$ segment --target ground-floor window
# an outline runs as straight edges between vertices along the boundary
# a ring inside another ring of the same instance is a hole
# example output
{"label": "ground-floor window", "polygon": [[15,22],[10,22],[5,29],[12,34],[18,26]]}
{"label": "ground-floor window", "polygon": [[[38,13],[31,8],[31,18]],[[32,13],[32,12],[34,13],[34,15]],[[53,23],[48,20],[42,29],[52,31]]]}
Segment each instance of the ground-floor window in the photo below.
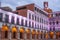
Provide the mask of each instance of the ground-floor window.
{"label": "ground-floor window", "polygon": [[49,35],[52,40],[54,37],[54,32],[50,32],[50,35]]}
{"label": "ground-floor window", "polygon": [[15,40],[16,36],[16,32],[13,32],[12,34],[12,38],[14,38]]}
{"label": "ground-floor window", "polygon": [[23,38],[24,34],[25,33],[20,32],[20,39],[23,39],[24,37]]}
{"label": "ground-floor window", "polygon": [[35,39],[35,34],[32,34],[32,39]]}
{"label": "ground-floor window", "polygon": [[44,36],[44,38],[48,39],[48,35],[47,32]]}
{"label": "ground-floor window", "polygon": [[60,38],[60,32],[56,32],[56,39]]}
{"label": "ground-floor window", "polygon": [[30,33],[27,33],[27,39],[30,39]]}
{"label": "ground-floor window", "polygon": [[42,36],[44,35],[40,34],[41,40],[42,38]]}
{"label": "ground-floor window", "polygon": [[5,38],[8,38],[8,31],[5,31]]}
{"label": "ground-floor window", "polygon": [[39,34],[36,34],[37,39],[39,39]]}

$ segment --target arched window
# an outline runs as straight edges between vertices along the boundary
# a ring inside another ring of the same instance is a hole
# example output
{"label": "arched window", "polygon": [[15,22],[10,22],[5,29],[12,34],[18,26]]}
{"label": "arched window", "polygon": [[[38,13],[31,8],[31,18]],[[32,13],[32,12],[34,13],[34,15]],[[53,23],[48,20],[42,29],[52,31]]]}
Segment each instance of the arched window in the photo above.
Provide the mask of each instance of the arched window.
{"label": "arched window", "polygon": [[59,37],[59,32],[56,32],[56,39],[60,38]]}
{"label": "arched window", "polygon": [[2,25],[2,34],[0,35],[3,35],[2,38],[8,38],[8,26],[6,25]]}
{"label": "arched window", "polygon": [[30,29],[27,29],[26,32],[27,39],[30,39]]}
{"label": "arched window", "polygon": [[35,33],[36,33],[34,29],[32,32],[32,39],[35,39]]}
{"label": "arched window", "polygon": [[23,34],[24,33],[20,32],[20,38],[23,39]]}
{"label": "arched window", "polygon": [[52,40],[54,36],[54,32],[50,32],[50,37]]}
{"label": "arched window", "polygon": [[43,36],[42,31],[40,34],[40,37],[42,40]]}
{"label": "arched window", "polygon": [[5,31],[5,38],[8,38],[8,31]]}
{"label": "arched window", "polygon": [[39,39],[39,32],[36,32],[36,38]]}
{"label": "arched window", "polygon": [[20,28],[20,39],[24,39],[24,28]]}
{"label": "arched window", "polygon": [[12,34],[12,38],[14,38],[15,40],[16,36],[16,32],[13,32]]}
{"label": "arched window", "polygon": [[17,28],[14,26],[13,25],[12,32],[12,38],[15,39],[16,39],[17,33]]}

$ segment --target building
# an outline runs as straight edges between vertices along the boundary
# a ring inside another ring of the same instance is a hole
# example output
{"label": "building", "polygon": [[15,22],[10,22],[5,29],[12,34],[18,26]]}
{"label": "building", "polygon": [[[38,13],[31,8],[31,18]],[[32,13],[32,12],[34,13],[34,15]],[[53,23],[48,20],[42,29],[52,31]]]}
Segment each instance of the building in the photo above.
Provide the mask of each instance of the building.
{"label": "building", "polygon": [[58,12],[53,12],[51,15],[53,16],[49,19],[50,29],[49,27],[50,31],[54,32],[53,35],[55,33],[57,40],[60,36],[59,32],[60,34],[60,11],[56,11]]}
{"label": "building", "polygon": [[[47,36],[43,37],[45,36],[42,34],[48,35],[44,33],[48,33],[47,32],[49,28],[47,27],[49,26],[48,21],[48,17],[47,12],[46,12],[39,7],[34,4],[27,4],[30,5],[26,8],[28,9],[23,9],[26,7],[22,8],[18,8],[15,13],[5,11],[1,9],[0,10],[0,17],[1,15],[0,20],[0,33],[1,31],[0,35],[0,39],[3,40],[39,40],[43,38],[47,38],[45,37]],[[26,5],[25,4],[25,6],[26,6]],[[30,6],[31,5],[33,6]],[[19,10],[18,11],[18,9],[19,9]],[[2,37],[2,35],[3,35],[3,36]],[[41,36],[40,37],[40,35],[41,35]],[[42,37],[42,35],[43,35],[43,36]]]}
{"label": "building", "polygon": [[6,6],[7,7],[1,7],[0,9],[7,11],[12,12],[12,9],[10,7]]}

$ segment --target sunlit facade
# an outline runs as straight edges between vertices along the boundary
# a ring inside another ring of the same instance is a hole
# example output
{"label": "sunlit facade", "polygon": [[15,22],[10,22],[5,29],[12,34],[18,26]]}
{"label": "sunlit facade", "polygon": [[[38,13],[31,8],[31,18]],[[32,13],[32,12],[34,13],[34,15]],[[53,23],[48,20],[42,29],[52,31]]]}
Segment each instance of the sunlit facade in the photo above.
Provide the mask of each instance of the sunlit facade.
{"label": "sunlit facade", "polygon": [[50,19],[49,20],[49,26],[50,24],[49,29],[51,32],[50,31],[51,35],[50,33],[51,37],[51,38],[55,38],[59,40],[60,36],[60,12],[53,12],[51,15]]}
{"label": "sunlit facade", "polygon": [[[27,16],[25,17],[14,13],[5,11],[1,9],[0,10],[0,39],[3,40],[39,40],[43,38],[43,34],[46,32],[46,34],[49,28],[47,27],[49,26],[48,21],[48,16],[45,11],[41,10],[39,10],[36,6],[35,8],[35,12],[30,10],[27,10]],[[37,10],[36,11],[36,9],[37,9]],[[41,36],[40,37],[40,35],[41,35]]]}
{"label": "sunlit facade", "polygon": [[[60,34],[60,32],[56,32],[54,33],[53,31],[50,31],[50,27],[51,25],[50,25],[50,18],[48,17],[48,13],[43,10],[39,7],[37,5],[34,4],[29,4],[24,6],[21,6],[21,7],[17,7],[16,11],[13,13],[13,12],[8,12],[1,9],[0,9],[0,40],[44,40],[45,39],[45,40],[52,39],[53,40],[54,38],[59,38],[59,34]],[[53,28],[51,27],[51,28]],[[55,34],[57,34],[55,35]],[[55,37],[54,37],[55,36]]]}

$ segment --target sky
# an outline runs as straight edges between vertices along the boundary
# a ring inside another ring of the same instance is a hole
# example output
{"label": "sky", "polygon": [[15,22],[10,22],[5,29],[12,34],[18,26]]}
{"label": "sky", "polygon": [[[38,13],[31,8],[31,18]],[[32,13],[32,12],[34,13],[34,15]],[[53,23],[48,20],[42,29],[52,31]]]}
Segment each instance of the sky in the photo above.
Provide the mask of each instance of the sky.
{"label": "sky", "polygon": [[60,11],[60,0],[0,0],[1,1],[1,5],[2,7],[7,6],[8,6],[14,10],[15,10],[17,6],[20,6],[32,3],[34,3],[40,7],[43,8],[44,7],[43,4],[44,1],[47,1],[49,5],[49,8],[53,10],[54,11]]}

